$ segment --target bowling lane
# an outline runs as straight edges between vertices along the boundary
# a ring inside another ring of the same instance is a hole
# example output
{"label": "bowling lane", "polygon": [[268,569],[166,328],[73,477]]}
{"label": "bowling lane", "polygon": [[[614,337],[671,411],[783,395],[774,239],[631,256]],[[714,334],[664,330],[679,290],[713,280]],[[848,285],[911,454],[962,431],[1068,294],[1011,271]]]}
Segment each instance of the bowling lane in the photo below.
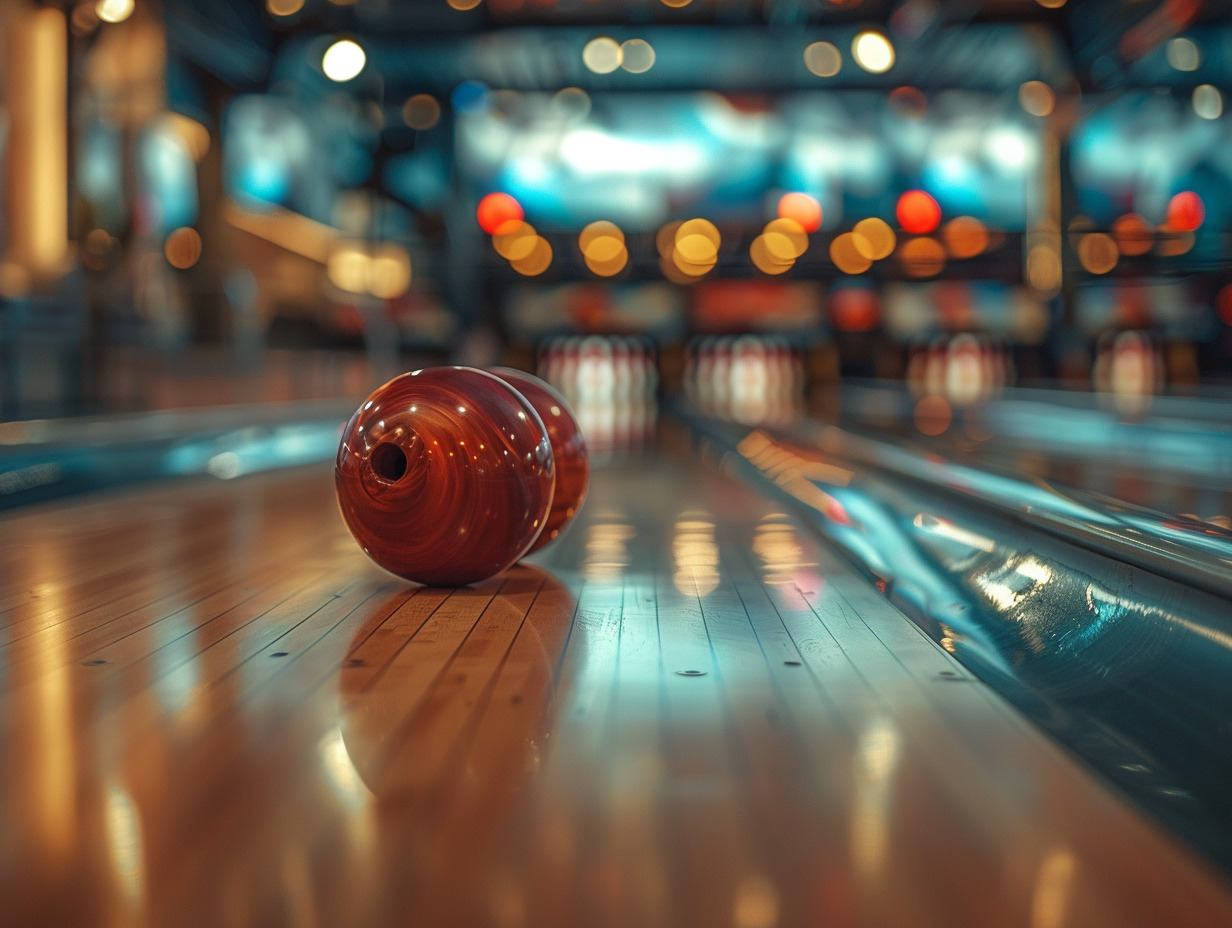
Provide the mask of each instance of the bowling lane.
{"label": "bowling lane", "polygon": [[329,468],[315,466],[222,480],[202,478],[36,506],[0,516],[0,889],[6,924],[259,925],[299,924],[564,925],[1208,925],[1232,923],[1232,893],[1222,877],[1105,788],[923,634],[781,504],[701,463],[682,447],[596,471],[584,513],[557,544],[498,578],[457,591],[411,586],[372,567],[348,536],[336,511]]}

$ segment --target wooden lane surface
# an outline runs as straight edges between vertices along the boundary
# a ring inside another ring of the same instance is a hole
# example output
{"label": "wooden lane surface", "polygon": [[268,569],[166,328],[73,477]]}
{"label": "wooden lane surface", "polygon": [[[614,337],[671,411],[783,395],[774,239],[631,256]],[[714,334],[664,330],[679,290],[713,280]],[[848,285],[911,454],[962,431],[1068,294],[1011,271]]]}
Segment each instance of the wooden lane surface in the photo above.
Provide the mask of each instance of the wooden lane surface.
{"label": "wooden lane surface", "polygon": [[777,505],[682,458],[647,465],[598,471],[582,518],[559,543],[502,576],[459,591],[412,587],[370,566],[340,526],[328,470],[312,469],[233,480],[190,482],[42,507],[0,519],[0,924],[275,926],[279,925],[682,926],[898,925],[911,926],[1232,925],[1232,900],[1226,882],[1108,792],[966,673]]}

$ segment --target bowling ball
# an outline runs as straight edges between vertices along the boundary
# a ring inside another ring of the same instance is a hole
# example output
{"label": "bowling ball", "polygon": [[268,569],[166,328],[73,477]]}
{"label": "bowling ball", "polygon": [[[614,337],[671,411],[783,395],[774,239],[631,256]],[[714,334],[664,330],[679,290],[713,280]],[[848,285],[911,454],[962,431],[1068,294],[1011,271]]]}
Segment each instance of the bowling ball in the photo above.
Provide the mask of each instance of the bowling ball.
{"label": "bowling ball", "polygon": [[379,565],[404,578],[429,585],[456,586],[491,577],[510,566],[528,551],[547,524],[555,486],[554,458],[546,429],[535,409],[517,390],[491,373],[464,367],[439,367],[401,375],[376,390],[353,415],[343,433],[335,465],[335,487],[343,520],[364,551]]}
{"label": "bowling ball", "polygon": [[512,386],[530,402],[544,423],[552,449],[556,468],[556,484],[551,508],[546,527],[529,550],[536,551],[555,540],[580,509],[587,491],[589,472],[589,463],[586,445],[575,417],[563,397],[545,381],[522,371],[509,368],[492,368],[491,372]]}

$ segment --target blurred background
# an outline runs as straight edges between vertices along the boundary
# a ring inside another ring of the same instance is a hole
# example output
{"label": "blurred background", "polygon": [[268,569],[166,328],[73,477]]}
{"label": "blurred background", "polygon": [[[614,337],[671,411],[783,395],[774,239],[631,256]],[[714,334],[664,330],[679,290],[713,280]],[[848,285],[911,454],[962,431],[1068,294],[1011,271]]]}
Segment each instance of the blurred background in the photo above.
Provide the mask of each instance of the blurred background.
{"label": "blurred background", "polygon": [[1232,5],[1191,0],[902,0],[212,0],[84,0],[78,3],[0,0],[0,419],[13,420],[338,398],[354,402],[394,373],[433,363],[510,364],[541,373],[571,398],[596,449],[635,442],[654,425],[659,398],[683,397],[703,410],[749,423],[845,413],[888,417],[916,433],[980,441],[982,425],[962,412],[1014,388],[1060,388],[1120,417],[1144,415],[1158,396],[1219,397],[1232,376],[1232,118],[1224,111],[1232,77]]}

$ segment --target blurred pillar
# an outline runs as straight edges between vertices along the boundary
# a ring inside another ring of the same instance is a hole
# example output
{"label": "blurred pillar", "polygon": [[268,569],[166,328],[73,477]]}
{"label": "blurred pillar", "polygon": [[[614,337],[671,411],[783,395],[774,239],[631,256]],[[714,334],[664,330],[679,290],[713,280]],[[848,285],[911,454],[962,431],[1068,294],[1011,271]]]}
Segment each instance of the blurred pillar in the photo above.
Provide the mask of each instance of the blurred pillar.
{"label": "blurred pillar", "polygon": [[11,0],[0,7],[3,24],[3,53],[0,57],[0,77],[4,84],[10,123],[10,148],[5,181],[7,192],[8,259],[26,270],[33,280],[61,275],[65,271],[68,246],[67,94],[67,23],[61,10],[34,6],[22,0]]}

